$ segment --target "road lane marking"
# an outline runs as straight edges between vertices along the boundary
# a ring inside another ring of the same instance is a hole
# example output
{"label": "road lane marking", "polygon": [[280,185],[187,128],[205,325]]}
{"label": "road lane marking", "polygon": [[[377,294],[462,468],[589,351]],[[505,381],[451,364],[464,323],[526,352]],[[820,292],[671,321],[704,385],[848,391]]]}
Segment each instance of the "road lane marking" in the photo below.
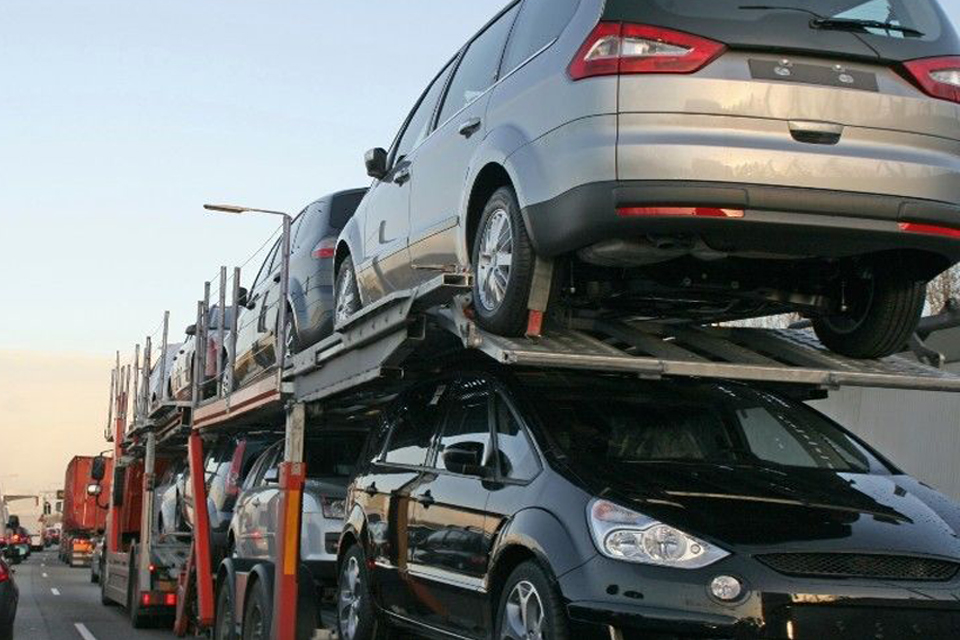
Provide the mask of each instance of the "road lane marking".
{"label": "road lane marking", "polygon": [[42,575],[43,578],[48,578],[48,574],[45,572],[43,572]]}
{"label": "road lane marking", "polygon": [[59,596],[61,595],[59,590],[56,588],[51,588],[51,591],[54,596]]}
{"label": "road lane marking", "polygon": [[74,625],[77,631],[84,640],[98,640],[89,630],[83,623],[75,623]]}

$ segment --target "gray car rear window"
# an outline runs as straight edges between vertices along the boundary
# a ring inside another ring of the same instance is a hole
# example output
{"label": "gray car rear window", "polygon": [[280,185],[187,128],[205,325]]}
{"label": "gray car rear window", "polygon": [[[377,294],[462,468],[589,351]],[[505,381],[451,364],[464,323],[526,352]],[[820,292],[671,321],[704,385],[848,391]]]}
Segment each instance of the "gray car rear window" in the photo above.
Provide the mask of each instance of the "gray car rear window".
{"label": "gray car rear window", "polygon": [[[683,17],[729,21],[755,22],[761,19],[764,12],[774,11],[781,7],[785,10],[793,10],[809,13],[813,17],[880,21],[916,29],[924,33],[923,39],[934,40],[941,36],[941,20],[932,0],[651,0],[659,9]],[[902,39],[906,37],[902,32],[867,29],[870,35]],[[640,4],[640,0],[611,0],[611,4]]]}

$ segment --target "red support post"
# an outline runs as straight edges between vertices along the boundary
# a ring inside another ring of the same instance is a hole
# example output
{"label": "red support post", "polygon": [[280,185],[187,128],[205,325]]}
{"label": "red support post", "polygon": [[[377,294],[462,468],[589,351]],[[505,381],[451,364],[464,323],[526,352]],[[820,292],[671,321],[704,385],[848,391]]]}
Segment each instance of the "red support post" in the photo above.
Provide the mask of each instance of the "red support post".
{"label": "red support post", "polygon": [[301,462],[282,462],[280,466],[280,517],[277,539],[277,552],[273,609],[273,626],[271,637],[275,640],[296,640],[298,590],[298,570],[300,563],[300,545],[302,498],[302,492],[306,475],[306,465]]}
{"label": "red support post", "polygon": [[197,623],[200,628],[210,628],[214,622],[214,603],[209,516],[207,509],[206,478],[203,462],[203,444],[199,434],[195,431],[190,435],[188,446],[190,474],[190,482],[192,483],[194,508],[194,564],[196,572],[196,586],[198,619]]}

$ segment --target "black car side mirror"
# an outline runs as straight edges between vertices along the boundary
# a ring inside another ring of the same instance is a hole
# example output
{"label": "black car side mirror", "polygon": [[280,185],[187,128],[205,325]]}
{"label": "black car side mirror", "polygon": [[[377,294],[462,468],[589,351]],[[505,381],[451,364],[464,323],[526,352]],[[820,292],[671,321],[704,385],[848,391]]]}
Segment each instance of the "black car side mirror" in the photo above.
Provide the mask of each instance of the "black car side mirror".
{"label": "black car side mirror", "polygon": [[484,444],[479,442],[462,442],[445,448],[443,455],[444,466],[452,472],[481,477],[489,476],[489,469],[483,465]]}
{"label": "black car side mirror", "polygon": [[238,307],[246,307],[249,293],[248,288],[240,287],[238,291],[238,295],[236,303]]}
{"label": "black car side mirror", "polygon": [[98,456],[93,459],[91,466],[90,477],[94,482],[98,483],[104,479],[106,471],[106,459],[102,456]]}
{"label": "black car side mirror", "polygon": [[197,328],[196,324],[192,324],[188,326],[187,326],[185,330],[185,334],[189,336],[195,336],[197,332]]}
{"label": "black car side mirror", "polygon": [[382,179],[387,173],[387,151],[382,148],[375,148],[366,152],[365,159],[366,170],[368,175],[378,180]]}

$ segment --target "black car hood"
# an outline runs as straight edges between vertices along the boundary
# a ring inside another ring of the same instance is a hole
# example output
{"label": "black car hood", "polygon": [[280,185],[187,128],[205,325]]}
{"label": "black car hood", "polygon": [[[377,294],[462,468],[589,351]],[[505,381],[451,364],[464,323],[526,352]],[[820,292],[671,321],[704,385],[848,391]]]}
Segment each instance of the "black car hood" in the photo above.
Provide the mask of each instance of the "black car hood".
{"label": "black car hood", "polygon": [[788,469],[711,465],[661,464],[621,465],[603,472],[595,493],[688,532],[728,547],[747,547],[755,549],[857,551],[913,553],[960,558],[960,508],[935,491],[907,476],[842,473],[816,469]]}

